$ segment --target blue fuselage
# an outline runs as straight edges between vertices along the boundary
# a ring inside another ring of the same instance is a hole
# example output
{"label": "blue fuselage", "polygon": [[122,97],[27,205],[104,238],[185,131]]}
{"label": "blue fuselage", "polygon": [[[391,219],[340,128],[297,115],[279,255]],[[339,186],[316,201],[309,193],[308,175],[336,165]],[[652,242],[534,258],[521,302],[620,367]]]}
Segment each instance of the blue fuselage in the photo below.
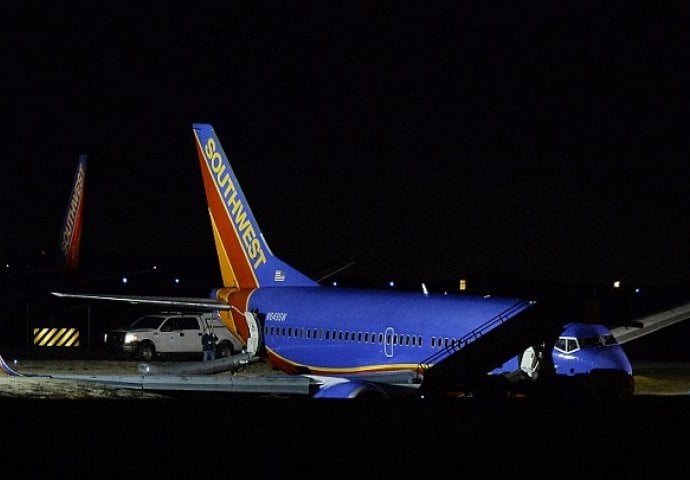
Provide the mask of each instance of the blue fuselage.
{"label": "blue fuselage", "polygon": [[311,372],[332,373],[352,373],[381,370],[415,369],[417,365],[491,320],[508,311],[506,318],[513,317],[529,307],[529,303],[515,298],[480,297],[343,289],[287,287],[257,289],[250,295],[248,307],[265,315],[264,332],[265,344],[272,360],[298,368],[306,366]]}
{"label": "blue fuselage", "polygon": [[[500,316],[517,322],[521,313],[530,308],[530,303],[518,298],[425,294],[421,293],[309,287],[257,288],[249,295],[245,309],[262,313],[264,317],[263,335],[269,359],[276,367],[289,372],[306,372],[324,374],[352,374],[381,371],[414,370],[433,356],[444,358],[440,353],[454,342],[458,343],[487,323]],[[619,345],[607,345],[592,343],[569,353],[553,349],[553,358],[558,374],[587,373],[596,368],[617,369],[632,373],[628,359]],[[566,327],[562,335],[577,337],[605,336],[609,330],[602,326],[573,324]],[[494,373],[518,368],[517,361],[509,361],[505,366],[495,369]]]}

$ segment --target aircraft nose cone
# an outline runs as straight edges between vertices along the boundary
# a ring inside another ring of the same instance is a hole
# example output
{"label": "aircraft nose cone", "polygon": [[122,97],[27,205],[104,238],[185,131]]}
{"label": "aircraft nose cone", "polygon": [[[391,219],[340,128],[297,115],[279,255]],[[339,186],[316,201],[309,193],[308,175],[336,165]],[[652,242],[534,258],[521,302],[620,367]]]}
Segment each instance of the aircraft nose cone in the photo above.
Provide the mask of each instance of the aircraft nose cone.
{"label": "aircraft nose cone", "polygon": [[624,371],[630,375],[632,375],[632,367],[626,355],[621,347],[617,346],[602,349],[595,362],[596,368],[620,370]]}

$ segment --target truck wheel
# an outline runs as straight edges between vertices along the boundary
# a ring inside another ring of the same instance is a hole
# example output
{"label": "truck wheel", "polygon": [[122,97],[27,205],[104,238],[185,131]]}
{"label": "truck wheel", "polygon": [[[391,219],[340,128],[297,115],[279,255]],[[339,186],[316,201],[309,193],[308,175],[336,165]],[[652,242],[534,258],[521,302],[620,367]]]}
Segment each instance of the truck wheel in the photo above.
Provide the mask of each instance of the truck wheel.
{"label": "truck wheel", "polygon": [[232,356],[234,352],[232,346],[228,343],[230,342],[223,342],[216,346],[216,357],[221,358],[226,358]]}
{"label": "truck wheel", "polygon": [[138,346],[136,354],[137,358],[146,361],[152,360],[155,356],[155,347],[149,342],[143,342]]}

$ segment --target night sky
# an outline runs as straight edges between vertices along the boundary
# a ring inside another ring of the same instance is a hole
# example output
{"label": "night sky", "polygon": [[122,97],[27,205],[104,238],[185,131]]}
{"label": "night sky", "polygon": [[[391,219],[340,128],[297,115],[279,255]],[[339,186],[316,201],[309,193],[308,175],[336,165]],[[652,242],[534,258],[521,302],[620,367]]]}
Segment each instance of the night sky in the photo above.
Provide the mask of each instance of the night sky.
{"label": "night sky", "polygon": [[690,283],[689,216],[690,35],[681,11],[625,3],[625,9],[554,6],[495,6],[479,10],[449,3],[394,2],[356,5],[324,2],[261,3],[209,2],[203,7],[182,2],[72,6],[32,3],[3,7],[3,116],[2,233],[0,257],[19,264],[43,249],[54,250],[78,156],[89,154],[82,256],[84,268],[158,263],[195,265],[207,272],[205,289],[220,283],[191,126],[195,122],[213,123],[273,253],[309,275],[342,261],[356,260],[346,274],[369,281],[455,281],[459,278],[526,279],[560,282],[607,282],[618,278],[629,284],[686,286]]}

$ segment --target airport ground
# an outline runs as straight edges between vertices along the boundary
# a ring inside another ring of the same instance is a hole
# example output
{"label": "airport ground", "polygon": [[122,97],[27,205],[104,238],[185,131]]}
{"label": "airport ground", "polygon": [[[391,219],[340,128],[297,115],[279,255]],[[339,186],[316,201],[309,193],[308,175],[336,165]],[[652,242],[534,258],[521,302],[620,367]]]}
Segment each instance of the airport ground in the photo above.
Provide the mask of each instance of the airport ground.
{"label": "airport ground", "polygon": [[[492,478],[507,474],[519,478],[569,478],[684,477],[690,433],[690,362],[644,362],[635,365],[637,392],[630,400],[610,402],[568,402],[545,399],[359,402],[237,395],[170,396],[118,390],[35,377],[21,379],[6,377],[0,380],[0,417],[3,464],[13,466],[5,478],[103,477],[146,476],[186,478],[206,476],[224,478],[249,475],[260,478],[277,475],[338,478],[388,476],[411,478],[465,474],[475,478]],[[2,356],[23,373],[135,373],[139,362],[88,358],[20,357],[11,352]],[[266,365],[257,365],[242,374],[265,373]]]}

